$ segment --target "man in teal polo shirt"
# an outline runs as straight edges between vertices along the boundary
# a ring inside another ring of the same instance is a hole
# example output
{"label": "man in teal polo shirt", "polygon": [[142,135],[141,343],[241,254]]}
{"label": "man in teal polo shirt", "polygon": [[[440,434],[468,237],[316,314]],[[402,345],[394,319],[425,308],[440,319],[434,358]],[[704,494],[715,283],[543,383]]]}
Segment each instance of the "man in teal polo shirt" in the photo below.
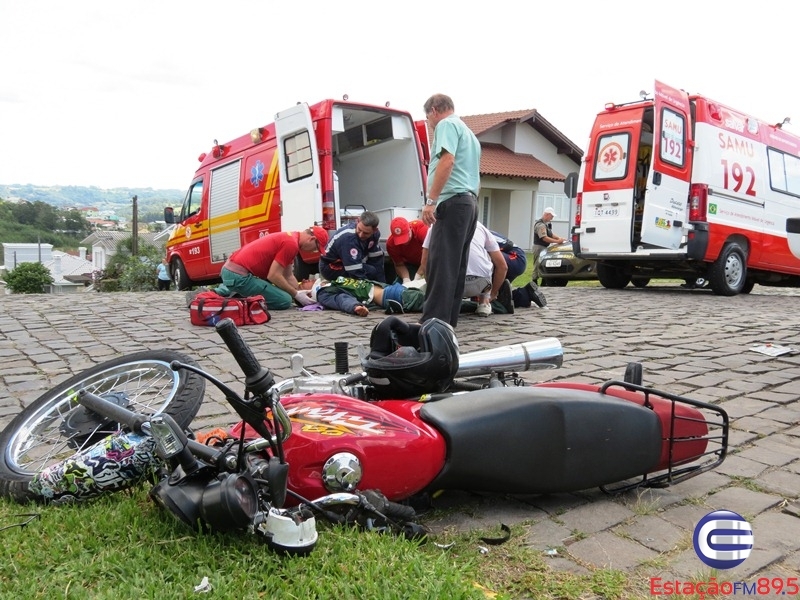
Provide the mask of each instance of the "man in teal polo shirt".
{"label": "man in teal polo shirt", "polygon": [[472,132],[454,112],[454,105],[451,98],[443,94],[435,94],[424,103],[426,118],[434,127],[434,137],[431,149],[431,160],[428,173],[427,198],[422,211],[422,221],[432,229],[426,272],[427,288],[421,322],[436,317],[456,327],[464,289],[470,244],[477,224],[477,195],[480,183],[480,144]]}

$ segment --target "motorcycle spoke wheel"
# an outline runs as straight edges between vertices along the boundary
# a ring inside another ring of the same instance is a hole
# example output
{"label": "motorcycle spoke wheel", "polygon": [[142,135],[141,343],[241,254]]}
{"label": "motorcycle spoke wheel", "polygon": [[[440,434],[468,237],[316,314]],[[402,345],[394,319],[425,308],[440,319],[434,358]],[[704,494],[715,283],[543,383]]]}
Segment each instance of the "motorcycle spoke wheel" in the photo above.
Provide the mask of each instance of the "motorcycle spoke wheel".
{"label": "motorcycle spoke wheel", "polygon": [[28,489],[28,484],[35,474],[78,453],[82,452],[107,436],[119,432],[120,426],[80,406],[77,401],[78,391],[86,390],[124,405],[130,410],[144,414],[169,413],[181,427],[187,427],[199,410],[205,388],[205,380],[197,374],[183,370],[174,372],[169,365],[174,360],[190,364],[197,364],[190,357],[173,351],[144,351],[101,363],[67,380],[44,394],[21,411],[0,434],[0,495],[21,502],[38,499]]}

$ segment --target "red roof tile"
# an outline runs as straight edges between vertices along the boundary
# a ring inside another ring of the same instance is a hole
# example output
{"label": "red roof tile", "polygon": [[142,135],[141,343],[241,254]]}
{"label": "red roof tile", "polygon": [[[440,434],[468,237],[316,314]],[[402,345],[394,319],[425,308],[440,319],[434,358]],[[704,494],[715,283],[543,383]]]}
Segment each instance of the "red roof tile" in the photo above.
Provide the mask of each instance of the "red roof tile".
{"label": "red roof tile", "polygon": [[477,137],[482,134],[508,122],[523,122],[529,119],[534,119],[537,115],[536,109],[530,109],[526,110],[522,110],[467,116],[461,117],[464,122],[473,132]]}
{"label": "red roof tile", "polygon": [[[555,146],[559,154],[566,154],[579,165],[582,151],[538,113],[536,108],[487,114],[464,116],[460,117],[477,137],[510,123],[522,123],[527,122]],[[564,181],[565,176],[529,154],[516,154],[503,145],[481,141],[482,153],[480,170],[482,175],[513,177],[553,181]],[[433,130],[428,123],[428,132],[429,140],[433,141]]]}
{"label": "red roof tile", "polygon": [[501,144],[481,143],[480,174],[501,177],[510,177],[529,178],[552,181],[565,181],[565,176],[542,162],[531,155],[514,153]]}

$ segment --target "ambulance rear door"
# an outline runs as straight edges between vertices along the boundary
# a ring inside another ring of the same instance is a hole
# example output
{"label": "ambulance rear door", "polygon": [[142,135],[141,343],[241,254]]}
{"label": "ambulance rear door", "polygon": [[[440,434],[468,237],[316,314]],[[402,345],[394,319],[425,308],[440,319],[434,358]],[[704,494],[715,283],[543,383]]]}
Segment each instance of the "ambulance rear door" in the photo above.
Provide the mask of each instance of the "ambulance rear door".
{"label": "ambulance rear door", "polygon": [[277,114],[275,118],[275,126],[279,159],[281,219],[281,230],[286,231],[295,231],[304,229],[315,223],[322,223],[322,200],[321,177],[315,133],[309,107],[306,103],[301,103]]}
{"label": "ambulance rear door", "polygon": [[580,253],[589,257],[631,252],[631,236],[634,207],[634,186],[636,171],[636,128],[642,120],[643,107],[627,107],[600,113],[595,121],[590,140],[590,146],[580,173],[582,205],[580,244]]}
{"label": "ambulance rear door", "polygon": [[647,184],[642,222],[641,243],[644,247],[678,250],[685,234],[688,216],[687,208],[690,184],[693,146],[689,96],[684,92],[656,81],[654,97],[654,146]]}

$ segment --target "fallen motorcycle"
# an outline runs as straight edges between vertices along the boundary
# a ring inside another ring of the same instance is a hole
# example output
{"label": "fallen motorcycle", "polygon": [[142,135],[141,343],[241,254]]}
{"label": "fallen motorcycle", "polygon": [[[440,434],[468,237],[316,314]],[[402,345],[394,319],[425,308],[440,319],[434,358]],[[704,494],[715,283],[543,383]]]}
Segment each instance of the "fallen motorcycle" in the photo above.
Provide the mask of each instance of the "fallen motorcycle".
{"label": "fallen motorcycle", "polygon": [[[609,492],[674,484],[719,466],[727,454],[728,416],[720,407],[642,386],[641,364],[629,364],[624,380],[595,385],[562,381],[527,385],[518,373],[561,366],[563,355],[560,343],[552,338],[460,355],[454,330],[436,318],[418,326],[390,316],[376,326],[358,372],[350,373],[346,346],[337,343],[335,375],[309,374],[299,353],[291,357],[293,378],[276,383],[270,371],[262,367],[229,319],[215,326],[244,373],[244,397],[185,357],[167,354],[149,362],[146,353],[111,361],[69,380],[22,411],[0,435],[0,494],[19,500],[73,501],[120,489],[156,473],[150,497],[186,524],[216,530],[248,530],[263,535],[272,548],[298,553],[312,550],[317,540],[315,517],[412,535],[421,533],[413,510],[402,502],[422,492],[452,489],[518,494],[569,492],[598,486]],[[186,430],[202,399],[204,380],[219,388],[243,421],[228,430],[198,437]],[[143,402],[145,396],[160,398],[160,402]]]}

